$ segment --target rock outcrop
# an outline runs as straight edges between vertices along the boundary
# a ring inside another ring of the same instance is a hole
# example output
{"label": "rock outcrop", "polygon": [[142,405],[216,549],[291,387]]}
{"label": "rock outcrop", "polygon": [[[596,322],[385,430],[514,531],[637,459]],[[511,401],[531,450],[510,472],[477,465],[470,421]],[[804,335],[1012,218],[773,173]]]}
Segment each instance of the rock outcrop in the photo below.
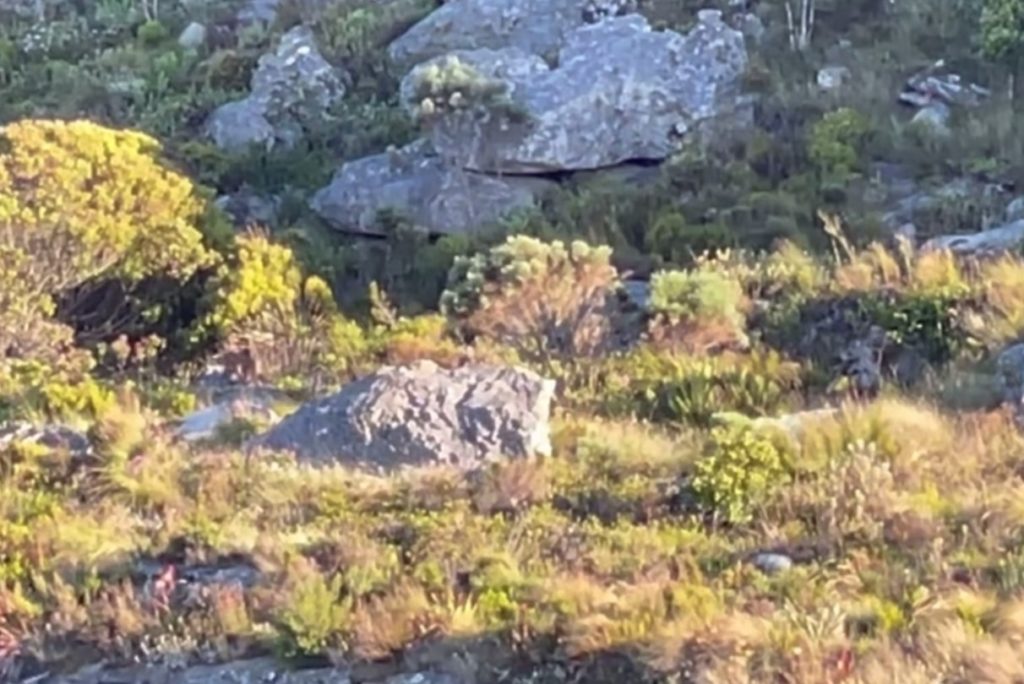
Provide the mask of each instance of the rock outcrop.
{"label": "rock outcrop", "polygon": [[748,62],[742,34],[724,23],[720,11],[700,11],[698,24],[686,37],[671,31],[652,31],[646,19],[638,15],[620,16],[568,31],[555,68],[551,70],[541,58],[520,47],[460,51],[423,63],[408,74],[401,88],[409,108],[419,107],[414,94],[430,90],[424,79],[436,78],[444,61],[458,60],[484,78],[501,83],[512,107],[523,114],[513,121],[482,106],[441,116],[432,127],[432,141],[439,154],[465,168],[481,172],[525,174],[559,172],[607,167],[631,160],[660,160],[668,157],[708,122],[721,123],[742,113],[750,102],[740,94],[739,83]]}
{"label": "rock outcrop", "polygon": [[450,0],[412,27],[389,46],[389,55],[396,63],[412,66],[432,58],[461,50],[516,48],[540,56],[554,55],[562,46],[569,32],[583,25],[590,0]]}
{"label": "rock outcrop", "polygon": [[300,25],[286,33],[282,38],[276,50],[261,57],[251,79],[251,94],[244,99],[226,104],[214,111],[207,122],[206,133],[219,148],[237,152],[255,144],[266,148],[294,146],[307,128],[329,119],[329,111],[345,94],[344,75],[325,60],[317,48],[312,31]]}
{"label": "rock outcrop", "polygon": [[346,231],[373,234],[378,231],[376,217],[382,210],[392,210],[433,234],[464,233],[497,220],[513,211],[531,207],[544,192],[555,187],[555,183],[540,178],[500,177],[468,172],[447,165],[430,150],[430,145],[423,141],[401,149],[345,163],[335,175],[330,184],[315,194],[311,202],[312,209],[334,227]]}
{"label": "rock outcrop", "polygon": [[335,395],[307,404],[251,443],[250,447],[294,452],[301,460],[317,462],[339,462],[376,471],[391,471],[411,466],[450,464],[469,471],[490,460],[502,457],[522,457],[550,452],[549,417],[555,383],[526,370],[506,367],[474,365],[446,371],[428,360],[407,366],[388,367],[350,384]]}

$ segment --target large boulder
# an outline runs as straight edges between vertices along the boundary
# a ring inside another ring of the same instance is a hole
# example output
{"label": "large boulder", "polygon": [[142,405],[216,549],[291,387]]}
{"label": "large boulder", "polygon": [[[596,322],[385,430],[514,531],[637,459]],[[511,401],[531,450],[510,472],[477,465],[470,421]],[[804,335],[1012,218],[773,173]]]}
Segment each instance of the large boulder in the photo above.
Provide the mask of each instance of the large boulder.
{"label": "large boulder", "polygon": [[590,4],[589,0],[449,0],[389,45],[389,56],[397,63],[411,66],[426,60],[458,50],[499,49],[513,47],[538,55],[553,55],[561,48],[569,32],[585,23],[585,14]]}
{"label": "large boulder", "polygon": [[[742,34],[723,23],[720,11],[700,11],[698,25],[685,36],[671,31],[654,31],[639,14],[612,18],[569,32],[554,70],[533,54],[518,48],[460,51],[423,63],[410,72],[401,87],[406,106],[419,112],[439,112],[432,127],[432,142],[441,156],[471,170],[495,173],[529,174],[601,168],[632,160],[664,160],[699,130],[711,132],[714,123],[728,124],[749,111],[750,100],[740,94],[740,81],[748,62]],[[442,81],[453,71],[466,72],[483,82],[501,82],[512,116],[488,102],[444,109],[450,98]],[[432,89],[442,101],[436,102],[428,96]]]}
{"label": "large boulder", "polygon": [[283,35],[276,50],[261,57],[251,79],[251,94],[242,100],[225,104],[214,111],[207,122],[207,134],[220,149],[239,151],[254,145],[270,148],[276,146],[291,147],[301,138],[305,130],[329,118],[329,111],[345,94],[344,75],[324,59],[316,46],[312,30],[300,25]]}
{"label": "large boulder", "polygon": [[433,234],[465,233],[498,220],[509,213],[534,206],[536,198],[557,185],[553,182],[535,178],[496,177],[464,171],[446,165],[431,151],[428,143],[421,141],[401,149],[345,163],[336,173],[330,184],[314,195],[310,207],[325,220],[339,230],[371,234],[378,232],[376,218],[379,212],[390,209]]}
{"label": "large boulder", "polygon": [[340,462],[377,471],[388,471],[411,466],[446,464],[469,470],[498,457],[520,457],[550,453],[549,416],[555,383],[524,369],[482,365],[465,366],[454,370],[443,369],[426,360],[406,366],[388,367],[346,386],[335,395],[307,404],[250,444],[254,447],[294,452],[301,460],[320,462]]}
{"label": "large boulder", "polygon": [[1005,252],[1015,250],[1024,244],[1024,220],[1018,220],[1011,223],[994,228],[970,234],[945,235],[936,237],[928,241],[921,247],[922,251],[947,250],[959,254],[987,254]]}

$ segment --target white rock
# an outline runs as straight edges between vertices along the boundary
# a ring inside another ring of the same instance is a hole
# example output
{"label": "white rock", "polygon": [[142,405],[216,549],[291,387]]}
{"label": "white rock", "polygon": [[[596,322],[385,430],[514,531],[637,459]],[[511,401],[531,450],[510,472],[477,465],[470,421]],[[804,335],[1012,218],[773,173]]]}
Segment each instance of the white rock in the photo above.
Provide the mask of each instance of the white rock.
{"label": "white rock", "polygon": [[206,41],[207,29],[203,24],[196,22],[192,22],[183,30],[178,39],[178,44],[183,48],[187,50],[196,50],[203,46]]}

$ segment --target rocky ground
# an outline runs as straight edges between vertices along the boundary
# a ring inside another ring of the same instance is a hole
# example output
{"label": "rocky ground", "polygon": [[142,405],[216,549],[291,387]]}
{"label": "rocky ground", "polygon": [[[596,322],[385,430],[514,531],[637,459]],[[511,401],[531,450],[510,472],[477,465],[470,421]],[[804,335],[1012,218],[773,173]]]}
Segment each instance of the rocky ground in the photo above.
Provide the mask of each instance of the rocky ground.
{"label": "rocky ground", "polygon": [[386,684],[717,682],[1017,684],[1024,681],[1024,442],[1024,208],[1017,53],[1024,42],[1024,6],[1015,0],[796,1],[601,0],[0,0],[0,502],[0,681],[41,684],[264,682]]}

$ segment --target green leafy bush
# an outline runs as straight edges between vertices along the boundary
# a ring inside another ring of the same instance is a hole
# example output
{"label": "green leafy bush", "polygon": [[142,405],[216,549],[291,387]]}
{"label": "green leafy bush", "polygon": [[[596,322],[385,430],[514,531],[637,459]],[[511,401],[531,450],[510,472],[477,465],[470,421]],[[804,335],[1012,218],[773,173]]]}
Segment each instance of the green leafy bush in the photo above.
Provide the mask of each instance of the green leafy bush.
{"label": "green leafy bush", "polygon": [[868,123],[862,115],[850,108],[842,108],[827,114],[811,128],[808,143],[808,152],[812,162],[823,176],[840,179],[859,170],[862,163],[863,144],[869,132]]}
{"label": "green leafy bush", "polygon": [[712,432],[710,453],[696,463],[692,485],[696,494],[723,519],[733,523],[744,523],[751,519],[756,506],[765,501],[772,491],[785,484],[789,476],[785,451],[777,441],[749,426],[716,427]]}
{"label": "green leafy bush", "polygon": [[705,270],[695,271],[664,271],[654,274],[651,280],[650,309],[656,314],[679,320],[720,320],[738,325],[742,324],[742,314],[739,308],[744,297],[739,282],[721,273]]}
{"label": "green leafy bush", "polygon": [[626,357],[613,360],[605,371],[608,380],[594,391],[601,407],[614,414],[631,414],[646,420],[702,426],[710,425],[714,414],[727,411],[756,415],[771,415],[784,410],[795,398],[801,383],[800,367],[773,351],[756,351],[746,356],[729,354],[711,357],[697,357],[642,349]]}
{"label": "green leafy bush", "polygon": [[330,647],[337,648],[342,645],[346,630],[350,628],[352,620],[352,601],[342,598],[343,578],[340,574],[329,579],[314,569],[309,568],[302,571],[292,571],[280,600],[280,607],[277,619],[284,637],[283,648],[288,655],[321,655]]}

